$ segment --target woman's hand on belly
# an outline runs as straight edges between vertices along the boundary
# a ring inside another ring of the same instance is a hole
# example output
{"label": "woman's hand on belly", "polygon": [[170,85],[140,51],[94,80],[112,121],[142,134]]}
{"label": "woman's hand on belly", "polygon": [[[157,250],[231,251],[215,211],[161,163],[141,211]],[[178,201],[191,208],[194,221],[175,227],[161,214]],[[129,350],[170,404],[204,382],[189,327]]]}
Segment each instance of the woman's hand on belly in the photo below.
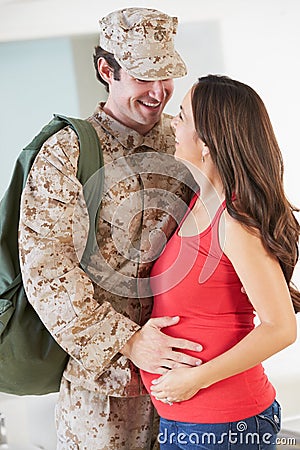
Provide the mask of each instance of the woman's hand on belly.
{"label": "woman's hand on belly", "polygon": [[[158,400],[165,402],[167,401],[173,403],[188,400],[194,396],[200,389],[207,387],[204,377],[201,380],[201,370],[205,365],[192,368],[178,368],[170,370],[165,374],[160,377],[153,380],[150,388],[151,394]],[[206,373],[203,370],[203,375]]]}

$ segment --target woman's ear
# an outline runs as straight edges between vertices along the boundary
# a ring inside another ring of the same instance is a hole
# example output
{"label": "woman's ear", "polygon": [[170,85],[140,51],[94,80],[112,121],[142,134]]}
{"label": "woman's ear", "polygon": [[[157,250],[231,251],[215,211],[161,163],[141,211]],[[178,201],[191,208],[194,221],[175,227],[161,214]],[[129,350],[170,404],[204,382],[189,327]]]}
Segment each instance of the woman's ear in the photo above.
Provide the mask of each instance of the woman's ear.
{"label": "woman's ear", "polygon": [[202,157],[204,158],[210,154],[210,153],[209,149],[207,145],[203,143],[202,153]]}
{"label": "woman's ear", "polygon": [[113,70],[109,65],[105,59],[106,58],[101,57],[98,59],[97,66],[99,74],[103,80],[109,84],[111,84],[111,82],[113,78]]}
{"label": "woman's ear", "polygon": [[202,151],[201,152],[202,160],[204,163],[205,157],[209,155],[209,149],[206,144],[203,143]]}

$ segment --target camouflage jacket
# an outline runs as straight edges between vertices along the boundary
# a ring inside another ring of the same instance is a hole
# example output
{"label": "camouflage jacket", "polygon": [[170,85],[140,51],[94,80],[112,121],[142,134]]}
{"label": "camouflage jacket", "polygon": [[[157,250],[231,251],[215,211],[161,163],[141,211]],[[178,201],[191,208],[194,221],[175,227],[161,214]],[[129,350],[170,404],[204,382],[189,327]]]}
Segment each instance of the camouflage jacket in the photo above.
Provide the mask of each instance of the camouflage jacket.
{"label": "camouflage jacket", "polygon": [[88,272],[82,270],[79,263],[81,242],[87,234],[87,213],[81,186],[76,176],[79,147],[76,134],[69,128],[61,130],[44,144],[35,161],[28,178],[22,197],[19,242],[22,274],[28,298],[55,339],[71,356],[64,375],[70,381],[81,385],[90,390],[117,396],[136,396],[144,392],[138,371],[130,361],[119,353],[124,344],[150,317],[152,301],[148,277],[153,263],[183,215],[190,191],[178,178],[186,176],[186,171],[171,155],[174,150],[174,139],[170,124],[170,116],[164,115],[159,123],[145,136],[124,126],[104,113],[100,104],[93,116],[89,118],[98,133],[102,146],[105,165],[105,184],[97,232],[98,252],[91,258]]}

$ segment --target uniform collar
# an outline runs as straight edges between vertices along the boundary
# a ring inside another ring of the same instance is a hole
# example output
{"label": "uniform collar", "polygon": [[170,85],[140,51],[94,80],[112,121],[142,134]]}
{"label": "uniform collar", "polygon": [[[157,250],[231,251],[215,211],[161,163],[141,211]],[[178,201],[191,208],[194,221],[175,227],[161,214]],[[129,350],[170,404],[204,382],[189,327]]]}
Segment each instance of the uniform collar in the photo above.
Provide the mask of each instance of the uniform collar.
{"label": "uniform collar", "polygon": [[100,103],[95,111],[94,116],[101,124],[101,125],[109,134],[113,135],[115,139],[117,139],[122,146],[129,150],[133,150],[138,147],[145,146],[149,147],[152,149],[159,151],[161,148],[162,139],[164,135],[162,120],[162,117],[160,120],[146,135],[142,135],[136,131],[122,124],[115,119],[110,116],[103,111],[103,107],[104,103]]}

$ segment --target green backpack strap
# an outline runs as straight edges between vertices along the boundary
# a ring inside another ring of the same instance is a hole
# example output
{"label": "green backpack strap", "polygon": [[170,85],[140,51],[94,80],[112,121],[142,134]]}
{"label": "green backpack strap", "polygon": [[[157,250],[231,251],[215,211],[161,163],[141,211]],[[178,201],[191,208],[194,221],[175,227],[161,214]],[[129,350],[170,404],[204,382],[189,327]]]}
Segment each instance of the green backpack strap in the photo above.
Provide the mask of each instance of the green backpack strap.
{"label": "green backpack strap", "polygon": [[[101,199],[103,186],[103,172],[100,170],[103,164],[103,160],[100,143],[94,127],[87,121],[56,115],[23,150],[17,159],[9,187],[0,203],[0,368],[0,391],[20,395],[38,395],[58,391],[62,374],[68,360],[68,356],[45,328],[37,314],[28,301],[24,289],[20,269],[18,246],[18,227],[20,215],[20,204],[22,192],[26,183],[29,171],[41,147],[48,138],[66,126],[71,126],[78,135],[80,150],[78,165],[77,176],[84,187],[83,190],[91,220],[89,230],[89,241],[95,242],[95,224]],[[90,177],[94,180],[93,173],[100,173],[95,182],[88,182]],[[93,189],[84,189],[87,183]],[[88,259],[89,251],[84,253]],[[89,204],[95,205],[94,210]]]}
{"label": "green backpack strap", "polygon": [[71,126],[76,133],[79,140],[80,150],[77,172],[77,177],[83,186],[97,170],[103,168],[103,156],[100,143],[99,138],[95,129],[87,120],[72,118],[56,114],[54,117],[54,124],[57,120],[62,121],[67,125]]}
{"label": "green backpack strap", "polygon": [[88,237],[83,254],[81,258],[80,264],[83,269],[87,270],[88,263],[91,255],[97,247],[96,236],[96,230],[100,208],[104,185],[104,167],[103,154],[97,133],[91,123],[85,120],[66,117],[67,116],[55,115],[54,118],[62,120],[70,125],[77,134],[79,141],[80,149],[77,172],[77,177],[83,186],[83,192],[89,215],[89,232]]}
{"label": "green backpack strap", "polygon": [[[78,136],[80,151],[77,170],[77,177],[84,187],[92,176],[92,180],[83,191],[89,214],[90,224],[87,245],[82,259],[87,262],[81,266],[85,268],[95,242],[95,232],[103,190],[104,179],[103,156],[100,142],[96,131],[89,121],[55,114],[52,120],[42,128],[40,132],[33,139],[22,151],[17,159],[9,186],[0,204],[1,215],[0,220],[0,234],[1,260],[0,281],[0,295],[9,298],[14,295],[15,290],[22,282],[20,271],[18,249],[18,227],[20,215],[20,204],[22,192],[25,186],[32,165],[40,149],[46,140],[66,126],[71,126]],[[0,320],[0,335],[2,329]]]}
{"label": "green backpack strap", "polygon": [[54,114],[53,119],[47,124],[46,124],[38,134],[23,150],[20,156],[24,155],[23,160],[30,162],[22,165],[27,169],[24,172],[24,184],[26,183],[27,177],[33,161],[31,161],[32,157],[34,159],[44,143],[48,138],[67,126],[71,126],[76,133],[78,137],[81,151],[79,157],[77,173],[77,176],[81,183],[84,185],[95,172],[103,166],[103,156],[98,135],[94,127],[86,120],[68,117],[63,115]]}

